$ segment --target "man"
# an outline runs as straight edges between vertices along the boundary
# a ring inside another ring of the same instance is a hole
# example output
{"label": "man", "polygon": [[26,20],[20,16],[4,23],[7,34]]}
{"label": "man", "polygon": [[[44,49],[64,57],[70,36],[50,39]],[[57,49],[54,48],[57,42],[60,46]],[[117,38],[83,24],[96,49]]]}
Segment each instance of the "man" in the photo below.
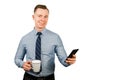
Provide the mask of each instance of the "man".
{"label": "man", "polygon": [[[61,40],[58,34],[55,33],[45,28],[48,21],[49,12],[48,8],[44,5],[37,5],[34,9],[34,14],[32,15],[34,22],[35,20],[35,25],[34,29],[22,38],[19,44],[15,57],[15,64],[19,67],[23,68],[25,71],[24,77],[23,80],[55,80],[54,76],[55,62],[54,64],[55,54],[56,54],[61,64],[62,64],[67,67],[68,66],[76,62],[76,57],[74,54],[72,58],[69,58],[66,60],[67,55],[65,51]],[[41,71],[38,73],[34,73],[36,72],[32,71],[31,61],[36,59],[36,48],[37,44],[36,44],[38,36],[37,33],[39,32],[40,34],[41,43],[41,47],[39,48],[41,56],[40,58],[41,62]],[[26,54],[26,61],[24,61],[24,58]]]}

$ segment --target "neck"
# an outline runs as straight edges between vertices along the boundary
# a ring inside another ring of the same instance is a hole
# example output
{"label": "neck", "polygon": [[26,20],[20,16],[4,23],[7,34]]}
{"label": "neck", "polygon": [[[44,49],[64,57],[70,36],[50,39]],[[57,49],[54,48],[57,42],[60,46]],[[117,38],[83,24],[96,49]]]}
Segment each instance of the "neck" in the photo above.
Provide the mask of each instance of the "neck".
{"label": "neck", "polygon": [[38,32],[40,32],[45,29],[43,28],[35,28],[37,27],[33,28]]}

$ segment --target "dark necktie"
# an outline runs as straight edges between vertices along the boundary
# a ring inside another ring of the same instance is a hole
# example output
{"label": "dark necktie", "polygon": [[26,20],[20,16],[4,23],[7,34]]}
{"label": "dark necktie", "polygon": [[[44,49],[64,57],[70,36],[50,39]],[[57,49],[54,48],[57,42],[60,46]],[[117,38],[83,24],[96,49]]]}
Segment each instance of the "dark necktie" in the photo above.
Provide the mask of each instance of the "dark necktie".
{"label": "dark necktie", "polygon": [[38,36],[36,42],[36,46],[35,55],[36,53],[35,57],[37,60],[41,60],[41,39],[40,35],[43,33],[39,32],[37,34]]}

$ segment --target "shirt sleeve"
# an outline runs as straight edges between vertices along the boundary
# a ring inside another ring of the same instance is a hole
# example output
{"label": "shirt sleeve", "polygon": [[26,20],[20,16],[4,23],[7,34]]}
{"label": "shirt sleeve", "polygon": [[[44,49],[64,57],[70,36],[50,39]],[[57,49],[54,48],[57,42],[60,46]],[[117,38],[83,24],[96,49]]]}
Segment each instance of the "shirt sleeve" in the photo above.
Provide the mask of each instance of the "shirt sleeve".
{"label": "shirt sleeve", "polygon": [[18,47],[16,54],[14,59],[15,63],[17,66],[22,68],[23,62],[24,64],[23,60],[26,52],[25,45],[23,43],[23,39],[21,39],[21,40]]}
{"label": "shirt sleeve", "polygon": [[58,36],[57,39],[57,44],[55,49],[56,53],[57,56],[61,64],[62,64],[66,67],[70,65],[65,62],[65,61],[67,57],[67,54],[64,48],[61,38]]}

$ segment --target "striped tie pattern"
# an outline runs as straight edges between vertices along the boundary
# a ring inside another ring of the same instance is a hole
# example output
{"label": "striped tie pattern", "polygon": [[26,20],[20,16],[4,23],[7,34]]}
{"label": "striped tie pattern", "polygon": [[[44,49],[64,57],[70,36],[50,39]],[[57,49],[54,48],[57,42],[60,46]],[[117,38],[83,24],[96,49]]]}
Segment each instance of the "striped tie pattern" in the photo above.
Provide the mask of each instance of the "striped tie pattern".
{"label": "striped tie pattern", "polygon": [[40,35],[43,33],[39,32],[37,34],[38,36],[36,42],[36,46],[35,55],[36,53],[35,57],[37,60],[41,60],[41,39]]}

